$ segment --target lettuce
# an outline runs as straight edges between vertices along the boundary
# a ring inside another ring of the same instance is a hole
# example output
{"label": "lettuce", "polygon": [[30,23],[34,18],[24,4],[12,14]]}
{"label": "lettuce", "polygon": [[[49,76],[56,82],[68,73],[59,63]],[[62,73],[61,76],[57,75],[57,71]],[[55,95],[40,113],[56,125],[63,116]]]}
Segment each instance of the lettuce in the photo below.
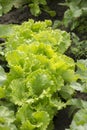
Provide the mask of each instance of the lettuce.
{"label": "lettuce", "polygon": [[[35,22],[35,24],[33,20],[29,20],[31,21],[26,22],[19,26],[15,26],[14,31],[14,33],[9,35],[7,39],[5,51],[5,57],[8,63],[8,68],[9,66],[10,70],[7,74],[7,77],[4,86],[6,98],[8,102],[14,105],[16,109],[12,110],[15,111],[15,120],[14,125],[16,125],[17,129],[20,130],[29,130],[27,129],[34,130],[45,130],[49,129],[53,119],[58,110],[60,110],[65,107],[66,107],[67,103],[67,101],[71,98],[74,93],[74,89],[70,85],[78,79],[78,78],[76,74],[75,73],[75,65],[74,60],[70,58],[63,54],[66,50],[70,44],[69,34],[63,31],[58,30],[54,30],[50,27],[52,22],[48,21],[40,22]],[[65,103],[63,100],[61,99],[65,99]]]}
{"label": "lettuce", "polygon": [[2,86],[6,80],[7,77],[5,71],[4,73],[4,69],[0,66],[0,86]]}
{"label": "lettuce", "polygon": [[86,130],[87,128],[87,109],[82,109],[80,110],[75,114],[71,124],[70,127],[70,129],[68,130]]}
{"label": "lettuce", "polygon": [[15,120],[14,113],[14,112],[10,110],[6,107],[4,106],[0,106],[0,130],[17,130],[16,126],[13,124]]}
{"label": "lettuce", "polygon": [[56,51],[61,52],[59,53],[64,53],[68,47],[69,47],[71,43],[70,40],[70,36],[67,32],[58,30],[59,29],[54,30],[50,27],[52,23],[50,22],[52,21],[46,20],[43,22],[37,22],[33,23],[35,22],[31,19],[32,20],[27,21],[29,22],[24,22],[23,24],[19,26],[14,26],[13,29],[14,27],[14,32],[13,30],[14,34],[13,32],[11,36],[11,33],[10,35],[7,42],[7,50],[12,50],[16,49],[19,45],[24,44],[29,44],[33,42],[36,42],[37,44],[39,43],[43,43],[51,45],[55,50]]}

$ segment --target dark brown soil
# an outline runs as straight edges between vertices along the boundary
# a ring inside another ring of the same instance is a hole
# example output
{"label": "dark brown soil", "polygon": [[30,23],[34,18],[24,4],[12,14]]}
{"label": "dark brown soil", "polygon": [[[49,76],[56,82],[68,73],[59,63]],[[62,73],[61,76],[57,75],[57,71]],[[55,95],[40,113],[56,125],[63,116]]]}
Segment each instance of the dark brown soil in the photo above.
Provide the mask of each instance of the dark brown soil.
{"label": "dark brown soil", "polygon": [[72,117],[69,117],[69,108],[65,108],[65,109],[59,111],[58,113],[54,118],[54,120],[55,130],[65,130],[65,128],[69,128],[70,123],[71,125]]}
{"label": "dark brown soil", "polygon": [[76,98],[81,99],[87,101],[87,93],[82,93],[78,91],[75,97]]}

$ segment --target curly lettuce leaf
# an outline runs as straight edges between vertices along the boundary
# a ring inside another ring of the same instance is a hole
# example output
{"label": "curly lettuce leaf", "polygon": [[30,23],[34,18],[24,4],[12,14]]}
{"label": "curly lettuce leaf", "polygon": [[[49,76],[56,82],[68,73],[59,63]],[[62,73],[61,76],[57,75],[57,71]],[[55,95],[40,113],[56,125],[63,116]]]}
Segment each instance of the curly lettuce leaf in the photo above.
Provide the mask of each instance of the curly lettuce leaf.
{"label": "curly lettuce leaf", "polygon": [[0,86],[2,86],[6,80],[7,78],[6,74],[3,68],[0,66]]}
{"label": "curly lettuce leaf", "polygon": [[47,130],[46,129],[48,125],[50,120],[49,115],[46,111],[36,111],[30,108],[28,104],[24,104],[19,110],[17,113],[17,122],[21,123],[22,124],[20,128],[22,130],[26,129],[25,130],[29,129],[33,130],[38,129],[39,130],[39,129],[43,130]]}
{"label": "curly lettuce leaf", "polygon": [[70,130],[86,130],[87,128],[87,109],[82,109],[80,110],[75,114],[71,124],[70,126]]}
{"label": "curly lettuce leaf", "polygon": [[9,92],[10,99],[14,104],[18,104],[19,106],[23,104],[26,100],[28,97],[28,89],[24,81],[24,79],[20,78],[18,79],[16,79],[12,80],[9,86],[10,94]]}
{"label": "curly lettuce leaf", "polygon": [[58,29],[54,30],[50,27],[48,26],[51,26],[51,21],[47,20],[43,22],[35,22],[35,24],[33,20],[29,20],[29,21],[24,23],[20,26],[15,26],[13,30],[14,30],[14,34],[13,32],[12,35],[10,35],[7,41],[7,45],[5,46],[7,46],[6,50],[11,50],[15,49],[20,45],[26,43],[24,44],[29,44],[35,42],[37,43],[35,44],[39,43],[50,44],[56,52],[64,53],[67,50],[71,43],[70,40],[70,36],[67,32],[59,30]]}
{"label": "curly lettuce leaf", "polygon": [[79,82],[75,85],[72,87],[76,86],[76,90],[77,89],[82,92],[87,93],[87,59],[83,60],[83,59],[79,60],[78,60],[76,64],[77,66],[77,71],[76,72],[79,76],[79,78],[80,82]]}
{"label": "curly lettuce leaf", "polygon": [[6,107],[4,106],[0,106],[0,130],[17,130],[16,126],[14,124],[15,119],[14,114],[14,112],[10,110]]}
{"label": "curly lettuce leaf", "polygon": [[[65,86],[70,86],[71,82],[73,82],[77,80],[77,77],[74,72],[75,66],[74,61],[70,58],[66,56],[59,53],[56,53],[50,45],[42,43],[40,44],[39,42],[37,45],[34,43],[28,45],[24,44],[18,46],[16,50],[13,50],[6,53],[6,58],[8,62],[10,69],[10,73],[9,71],[8,78],[9,82],[8,87],[12,93],[11,96],[12,99],[15,104],[22,105],[27,99],[28,98],[32,97],[33,98],[39,98],[39,96],[44,95],[42,94],[46,91],[51,93],[51,95],[56,92],[61,91],[60,93],[62,93],[63,88],[68,88]],[[70,89],[67,92],[68,89],[65,91],[63,91],[63,95],[70,92],[69,97],[73,96],[74,90],[70,91],[71,88],[72,87],[67,87]],[[64,86],[64,81],[67,84],[65,85]],[[25,87],[27,91],[25,93]],[[22,79],[22,82],[19,81]],[[23,102],[22,100],[23,98]]]}

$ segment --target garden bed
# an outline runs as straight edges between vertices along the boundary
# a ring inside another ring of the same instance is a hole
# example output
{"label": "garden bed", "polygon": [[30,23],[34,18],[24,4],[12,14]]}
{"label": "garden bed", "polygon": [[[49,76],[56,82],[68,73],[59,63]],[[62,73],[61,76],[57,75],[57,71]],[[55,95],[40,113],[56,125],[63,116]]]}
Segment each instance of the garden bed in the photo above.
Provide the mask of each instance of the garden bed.
{"label": "garden bed", "polygon": [[[36,21],[53,20],[52,21],[54,24],[55,20],[62,20],[64,16],[64,12],[68,9],[67,8],[66,6],[59,5],[58,2],[61,3],[59,2],[64,2],[64,0],[61,1],[61,0],[58,1],[56,0],[55,1],[53,0],[52,1],[48,0],[48,5],[51,9],[56,11],[56,16],[52,17],[44,11],[42,11],[42,13],[37,17],[36,17],[30,13],[29,7],[26,5],[22,8],[18,9],[14,8],[12,8],[12,10],[6,14],[4,14],[4,15],[0,17],[0,24],[14,24],[21,25],[24,21],[28,21],[30,19],[34,19]],[[72,114],[69,118],[69,113],[70,109],[68,106],[67,108],[63,108],[63,109],[58,111],[58,113],[54,116],[53,120],[55,128],[55,130],[64,130],[69,127],[72,121],[73,117],[73,116]],[[86,59],[87,57],[87,52],[85,49],[85,54],[81,55],[82,56],[76,55],[77,54],[71,52],[72,48],[72,46],[74,46],[74,50],[77,46],[75,45],[71,45],[69,49],[64,53],[68,56],[74,59],[74,61],[77,61],[82,59]],[[73,94],[73,98],[78,99],[80,99],[84,101],[87,101],[87,93],[82,92],[78,90],[77,89],[74,96]],[[0,65],[4,68],[6,72],[9,72],[9,68],[7,64],[8,64],[7,61],[2,61],[4,60],[0,59]],[[81,38],[78,41],[86,40],[86,31],[85,29],[85,34],[83,31],[80,35],[78,31],[74,30],[73,32],[77,32],[75,33]],[[72,33],[72,32],[69,27],[64,27],[64,25],[61,25],[59,28],[62,30],[64,30],[68,32]],[[0,44],[4,43],[5,41],[5,39],[1,37],[0,40]],[[64,101],[65,103],[65,99],[61,99]],[[77,107],[76,111],[78,109]],[[82,33],[82,38],[81,36]],[[75,110],[73,113],[74,114]],[[81,51],[83,51],[82,49]],[[86,43],[85,44],[86,46]],[[84,47],[83,48],[84,50]]]}

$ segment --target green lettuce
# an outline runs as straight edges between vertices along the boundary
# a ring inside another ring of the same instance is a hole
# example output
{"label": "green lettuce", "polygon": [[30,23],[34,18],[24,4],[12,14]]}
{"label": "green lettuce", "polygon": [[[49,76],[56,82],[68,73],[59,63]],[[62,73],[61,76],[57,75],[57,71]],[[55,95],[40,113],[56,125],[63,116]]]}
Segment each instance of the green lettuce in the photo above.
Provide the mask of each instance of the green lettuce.
{"label": "green lettuce", "polygon": [[8,109],[8,108],[4,106],[0,106],[0,130],[17,130],[16,126],[14,124],[15,118],[14,113],[15,112]]}
{"label": "green lettuce", "polygon": [[29,44],[35,42],[38,44],[39,43],[43,43],[51,45],[54,49],[54,50],[58,52],[63,53],[67,50],[71,43],[70,40],[70,36],[67,32],[59,30],[58,29],[54,30],[51,27],[51,23],[52,25],[51,21],[47,20],[46,20],[43,22],[34,22],[32,19],[27,22],[24,22],[23,24],[19,26],[15,26],[13,27],[14,29],[14,33],[11,33],[13,34],[9,36],[7,43],[7,50],[12,50],[16,49],[19,45],[24,44]]}
{"label": "green lettuce", "polygon": [[22,24],[23,25],[13,27],[14,31],[14,33],[10,34],[7,38],[5,52],[5,57],[8,63],[9,71],[7,74],[7,77],[5,83],[2,87],[5,91],[5,98],[9,103],[13,104],[14,108],[10,108],[15,112],[15,120],[14,124],[17,128],[19,130],[29,130],[27,129],[34,130],[48,130],[52,126],[51,130],[52,129],[53,129],[52,121],[56,113],[67,105],[69,99],[71,99],[73,94],[75,90],[71,87],[71,84],[77,80],[78,78],[77,74],[75,74],[75,65],[74,60],[70,58],[63,54],[69,46],[70,45],[70,41],[69,34],[64,31],[58,30],[53,30],[51,27],[51,21],[37,22],[35,22],[32,20],[29,21]]}

